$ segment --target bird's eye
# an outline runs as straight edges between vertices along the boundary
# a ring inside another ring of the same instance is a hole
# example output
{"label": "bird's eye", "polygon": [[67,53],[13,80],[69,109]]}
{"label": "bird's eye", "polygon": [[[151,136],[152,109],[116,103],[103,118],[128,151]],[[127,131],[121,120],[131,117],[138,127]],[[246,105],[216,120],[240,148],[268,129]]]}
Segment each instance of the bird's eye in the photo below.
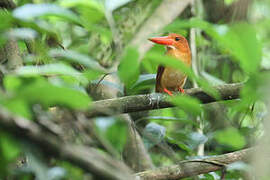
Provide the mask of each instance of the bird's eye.
{"label": "bird's eye", "polygon": [[180,40],[180,37],[176,37],[175,40],[178,41]]}

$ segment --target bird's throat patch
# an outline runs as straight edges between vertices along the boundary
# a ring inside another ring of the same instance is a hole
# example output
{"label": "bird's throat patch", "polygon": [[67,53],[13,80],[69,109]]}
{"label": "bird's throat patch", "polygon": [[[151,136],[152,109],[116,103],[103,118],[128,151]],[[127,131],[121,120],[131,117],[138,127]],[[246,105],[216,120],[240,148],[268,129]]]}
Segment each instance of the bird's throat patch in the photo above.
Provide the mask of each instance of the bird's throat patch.
{"label": "bird's throat patch", "polygon": [[168,50],[172,49],[175,50],[177,48],[171,45],[167,45],[169,46],[166,46],[167,51]]}

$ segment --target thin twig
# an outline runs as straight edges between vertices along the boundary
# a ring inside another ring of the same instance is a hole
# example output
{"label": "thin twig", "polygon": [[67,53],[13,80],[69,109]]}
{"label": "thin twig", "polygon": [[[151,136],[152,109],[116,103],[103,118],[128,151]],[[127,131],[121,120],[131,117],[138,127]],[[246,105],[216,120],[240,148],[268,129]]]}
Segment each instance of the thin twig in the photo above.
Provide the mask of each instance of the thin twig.
{"label": "thin twig", "polygon": [[94,90],[96,91],[99,85],[105,78],[107,76],[113,73],[107,73],[103,75],[100,79],[95,86]]}

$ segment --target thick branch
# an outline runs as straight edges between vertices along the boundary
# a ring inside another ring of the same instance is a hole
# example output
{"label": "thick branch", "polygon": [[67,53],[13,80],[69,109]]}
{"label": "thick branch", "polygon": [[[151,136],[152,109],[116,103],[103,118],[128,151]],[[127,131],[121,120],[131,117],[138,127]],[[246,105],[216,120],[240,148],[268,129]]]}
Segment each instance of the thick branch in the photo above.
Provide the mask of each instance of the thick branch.
{"label": "thick branch", "polygon": [[99,153],[98,151],[94,149],[71,144],[64,143],[56,136],[43,129],[35,123],[20,117],[16,117],[11,115],[6,111],[0,108],[0,126],[2,130],[8,131],[17,138],[29,141],[34,144],[38,146],[42,151],[47,152],[43,154],[49,157],[53,156],[70,162],[82,168],[86,171],[89,172],[98,179],[118,179],[120,180],[133,179],[129,174],[130,170],[123,164],[119,161],[115,160],[104,154]]}
{"label": "thick branch", "polygon": [[0,8],[13,9],[17,8],[16,7],[16,4],[11,0],[1,0],[0,3]]}
{"label": "thick branch", "polygon": [[[127,113],[141,111],[156,109],[163,108],[173,107],[173,105],[166,100],[167,95],[158,93],[152,93],[154,94],[137,95],[111,99],[96,101],[92,104],[92,108],[87,113],[87,117],[103,116],[115,114],[120,113]],[[215,89],[219,92],[221,99],[219,100],[230,100],[239,98],[239,94],[241,89],[243,85],[242,83],[231,84],[221,85],[213,87]],[[200,88],[194,88],[185,90],[185,94],[194,97],[198,99],[203,103],[209,103],[217,101],[217,100],[206,93]]]}
{"label": "thick branch", "polygon": [[[0,49],[0,61],[4,61],[6,60],[8,61],[8,65],[7,66],[9,70],[13,70],[23,65],[23,61],[20,54],[20,50],[17,42],[16,39],[10,38],[9,38],[7,42],[4,47],[5,48]],[[12,1],[14,0],[1,0],[0,3],[0,8],[5,8],[9,10],[15,9],[16,8],[16,4]]]}
{"label": "thick branch", "polygon": [[128,114],[124,114],[120,116],[124,117],[127,121],[128,125],[127,139],[123,152],[123,158],[125,163],[135,172],[139,172],[151,169],[155,168],[154,167],[150,155],[149,155],[147,150],[144,145],[141,135],[138,132],[132,120]]}
{"label": "thick branch", "polygon": [[148,19],[142,26],[136,34],[132,40],[130,44],[134,46],[138,46],[138,49],[142,57],[152,46],[151,42],[150,44],[147,40],[153,33],[156,33],[169,24],[183,12],[186,7],[190,4],[191,0],[180,0],[182,1],[176,0],[164,0],[160,5]]}
{"label": "thick branch", "polygon": [[[125,163],[135,172],[139,172],[145,170],[154,168],[150,157],[147,151],[144,146],[143,142],[140,135],[137,131],[130,116],[127,114],[123,114],[118,117],[123,120],[127,123],[127,127],[128,127],[126,144],[123,150],[123,158]],[[90,94],[95,97],[100,98],[107,99],[101,101],[105,101],[109,98],[116,98],[117,96],[117,90],[112,90],[109,86],[102,84],[97,87],[93,87],[88,90],[91,90]],[[110,82],[118,82],[117,77],[110,75],[106,77],[106,80]]]}
{"label": "thick branch", "polygon": [[192,176],[206,173],[223,169],[224,168],[228,165],[235,162],[240,161],[244,161],[248,159],[251,155],[253,153],[254,149],[250,148],[226,154],[203,159],[194,160],[182,161],[175,165],[164,167],[158,168],[154,170],[151,170],[142,172],[135,174],[136,178],[136,179],[143,180],[162,180],[164,179],[169,180],[173,180]]}

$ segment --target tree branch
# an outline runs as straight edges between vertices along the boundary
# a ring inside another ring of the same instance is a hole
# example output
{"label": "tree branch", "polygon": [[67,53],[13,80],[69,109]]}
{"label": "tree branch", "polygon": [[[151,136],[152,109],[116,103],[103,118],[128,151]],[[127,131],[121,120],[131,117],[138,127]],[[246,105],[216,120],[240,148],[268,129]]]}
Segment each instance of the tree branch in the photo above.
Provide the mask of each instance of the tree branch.
{"label": "tree branch", "polygon": [[133,38],[130,44],[130,45],[137,46],[141,56],[142,56],[152,47],[151,43],[147,42],[147,40],[153,33],[157,33],[160,29],[164,28],[165,26],[169,24],[182,13],[189,4],[190,4],[191,0],[180,0],[182,1],[174,0],[164,0],[160,5],[141,27]]}
{"label": "tree branch", "polygon": [[125,163],[135,172],[139,172],[147,170],[152,169],[154,168],[154,164],[152,162],[150,155],[144,145],[143,140],[141,136],[138,132],[134,123],[128,114],[124,114],[121,116],[126,116],[126,118],[128,125],[127,139],[126,142],[123,152],[123,158]]}
{"label": "tree branch", "polygon": [[17,138],[29,141],[33,144],[37,145],[44,153],[47,157],[57,157],[60,159],[68,161],[90,173],[98,179],[115,179],[120,180],[133,179],[129,173],[131,172],[128,167],[127,167],[121,162],[111,158],[105,154],[99,153],[96,149],[70,144],[63,143],[58,137],[52,134],[45,130],[35,123],[20,117],[13,116],[2,108],[0,108],[0,124],[1,130],[7,131],[11,133]]}
{"label": "tree branch", "polygon": [[228,165],[235,162],[247,160],[250,157],[254,150],[253,148],[248,148],[250,149],[246,149],[234,152],[216,156],[208,158],[192,160],[182,161],[175,165],[173,165],[165,167],[158,168],[154,170],[150,170],[138,173],[135,174],[136,178],[136,179],[143,180],[162,180],[164,179],[169,180],[173,180],[197,175],[206,173],[223,169]]}
{"label": "tree branch", "polygon": [[[137,131],[130,116],[127,114],[123,114],[119,116],[118,117],[126,122],[128,127],[126,144],[123,150],[123,157],[124,161],[133,171],[138,172],[149,169],[151,169],[154,167],[152,163],[151,159],[147,151],[144,146],[143,142],[140,135]],[[102,84],[104,85],[99,85],[97,88],[93,87],[89,89],[91,91],[90,94],[95,97],[99,97],[106,98],[106,100],[101,100],[106,102],[107,98],[116,98],[117,96],[118,90],[112,90],[109,86]],[[118,82],[118,81],[117,77],[110,75],[105,78],[110,82]]]}
{"label": "tree branch", "polygon": [[[174,106],[165,99],[169,96],[164,94],[156,93],[152,93],[154,94],[137,95],[111,99],[97,101],[93,102],[91,109],[86,113],[88,117],[105,116],[111,115],[119,113],[127,113],[141,111],[156,109],[163,108],[173,107]],[[243,83],[237,83],[231,84],[221,85],[213,87],[220,94],[221,100],[230,100],[239,98],[240,91],[243,86]],[[209,103],[217,101],[217,100],[209,95],[200,88],[194,88],[185,90],[185,94],[194,97],[198,99],[203,103]]]}
{"label": "tree branch", "polygon": [[16,8],[16,4],[11,0],[1,0],[0,3],[0,8],[2,8],[11,9],[11,10]]}

